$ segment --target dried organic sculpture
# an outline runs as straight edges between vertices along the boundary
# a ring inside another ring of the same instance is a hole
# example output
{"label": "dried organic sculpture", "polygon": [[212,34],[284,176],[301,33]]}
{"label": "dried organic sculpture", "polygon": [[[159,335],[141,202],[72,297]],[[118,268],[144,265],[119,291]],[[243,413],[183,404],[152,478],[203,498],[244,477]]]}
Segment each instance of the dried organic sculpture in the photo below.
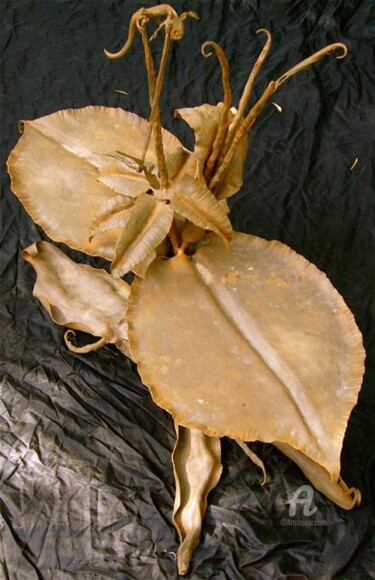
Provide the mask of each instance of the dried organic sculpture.
{"label": "dried organic sculpture", "polygon": [[[21,124],[22,135],[8,162],[13,190],[35,221],[54,239],[86,253],[111,260],[111,273],[74,263],[48,242],[36,242],[22,254],[38,272],[34,292],[56,322],[69,328],[65,336],[67,347],[76,352],[87,352],[111,342],[137,363],[142,380],[150,389],[155,402],[170,412],[175,420],[177,437],[173,460],[176,482],[174,520],[180,539],[178,562],[180,575],[187,572],[193,550],[198,542],[208,494],[221,477],[220,436],[233,437],[266,476],[264,465],[244,442],[259,440],[272,443],[298,464],[311,482],[337,504],[349,510],[360,502],[360,491],[348,488],[340,478],[340,454],[348,417],[356,402],[362,379],[364,355],[361,337],[349,309],[323,273],[285,245],[232,231],[226,199],[236,193],[242,185],[242,169],[248,147],[247,134],[271,95],[287,79],[336,49],[347,55],[343,44],[328,45],[269,84],[261,97],[247,111],[253,85],[271,46],[271,34],[262,28],[267,40],[248,78],[237,109],[232,108],[228,63],[220,46],[210,40],[201,47],[205,57],[210,47],[215,52],[221,67],[224,98],[216,107],[208,104],[175,112],[195,130],[195,151],[187,151],[175,137],[161,128],[159,102],[170,42],[183,38],[185,17],[198,18],[192,11],[179,16],[169,4],[139,9],[131,19],[128,39],[120,51],[106,56],[117,59],[127,52],[138,30],[142,38],[147,68],[151,113],[148,121],[123,110],[92,106],[78,110],[67,110]],[[155,69],[146,26],[155,19],[158,25],[151,39],[164,30],[164,45],[158,73]],[[71,336],[76,329],[90,333],[99,339],[83,347],[73,346]],[[137,275],[131,286],[119,278],[130,271]],[[177,307],[173,320],[170,315],[171,300]]]}

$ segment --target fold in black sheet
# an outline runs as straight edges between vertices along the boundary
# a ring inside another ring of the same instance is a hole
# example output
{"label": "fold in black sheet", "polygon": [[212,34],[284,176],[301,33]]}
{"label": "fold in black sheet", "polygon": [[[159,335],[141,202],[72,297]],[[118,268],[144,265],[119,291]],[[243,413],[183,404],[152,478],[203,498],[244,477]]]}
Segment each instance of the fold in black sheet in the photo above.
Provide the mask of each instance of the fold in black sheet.
{"label": "fold in black sheet", "polygon": [[[220,71],[214,58],[207,60],[200,56],[200,44],[209,38],[220,42],[229,59],[235,103],[264,39],[254,33],[263,26],[273,33],[273,50],[256,83],[256,96],[273,79],[304,57],[331,42],[342,41],[348,45],[349,56],[340,62],[332,56],[286,83],[274,97],[282,112],[270,103],[253,129],[243,189],[232,201],[232,219],[235,229],[284,242],[324,270],[351,308],[362,331],[368,353],[366,374],[359,402],[353,412],[345,440],[342,462],[345,481],[363,490],[363,505],[350,513],[342,510],[314,491],[315,526],[284,525],[289,516],[287,503],[298,487],[307,483],[299,469],[270,445],[254,445],[266,465],[271,478],[262,489],[260,474],[232,441],[223,439],[224,476],[211,494],[200,545],[193,557],[191,579],[341,578],[352,579],[374,577],[373,507],[374,501],[374,412],[375,408],[373,296],[374,284],[374,197],[371,189],[374,155],[374,24],[373,3],[366,1],[234,1],[172,2],[178,11],[197,10],[201,22],[187,21],[185,39],[173,46],[162,101],[164,125],[191,147],[192,137],[182,121],[173,120],[173,109],[221,100]],[[0,364],[1,368],[1,573],[2,577],[18,580],[112,578],[176,578],[177,536],[171,521],[174,492],[171,453],[175,441],[172,419],[153,403],[147,389],[141,383],[134,365],[112,346],[84,356],[69,353],[62,340],[63,330],[55,326],[32,294],[34,272],[22,259],[19,251],[37,239],[46,239],[10,191],[8,178],[2,174],[2,212]],[[102,48],[117,49],[124,40],[132,11],[149,2],[109,0],[2,0],[2,154],[4,161],[18,139],[17,120],[39,117],[60,109],[95,104],[120,106],[147,117],[149,110],[141,47],[138,40],[126,58],[112,63],[103,56]],[[73,259],[89,261],[85,256],[63,247]],[[103,260],[90,260],[93,265],[104,266]]]}

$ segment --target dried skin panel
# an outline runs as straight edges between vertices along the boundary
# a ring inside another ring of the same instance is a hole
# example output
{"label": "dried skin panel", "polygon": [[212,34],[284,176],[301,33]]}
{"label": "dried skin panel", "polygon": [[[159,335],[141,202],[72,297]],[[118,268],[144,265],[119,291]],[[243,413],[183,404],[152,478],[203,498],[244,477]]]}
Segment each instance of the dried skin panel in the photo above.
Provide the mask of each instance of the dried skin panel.
{"label": "dried skin panel", "polygon": [[170,229],[173,218],[173,211],[170,206],[146,194],[142,194],[137,199],[129,215],[129,219],[116,246],[116,256],[111,268],[112,274],[117,277],[124,275],[146,259],[161,243],[167,235]]}
{"label": "dried skin panel", "polygon": [[[349,414],[356,403],[364,368],[364,354],[361,337],[350,311],[324,274],[306,260],[279,242],[271,242],[243,234],[234,234],[234,239],[228,249],[215,237],[204,241],[193,256],[179,255],[167,261],[158,259],[153,262],[144,281],[137,280],[133,286],[127,314],[131,352],[144,382],[149,387],[156,402],[171,412],[176,422],[191,428],[199,428],[208,435],[227,436],[242,440],[281,441],[299,450],[325,468],[334,480],[338,478],[340,469],[340,452]],[[180,304],[171,317],[171,304]]]}
{"label": "dried skin panel", "polygon": [[[119,109],[92,106],[82,109],[60,111],[36,120],[23,122],[23,134],[7,162],[12,181],[12,189],[36,223],[40,225],[52,239],[65,243],[90,255],[98,255],[111,260],[114,258],[116,242],[121,232],[120,227],[92,237],[92,222],[115,194],[114,190],[98,180],[108,178],[111,170],[118,171],[119,160],[116,156],[118,151],[132,159],[141,158],[143,147],[149,133],[149,123],[136,115]],[[187,153],[177,139],[167,131],[163,131],[163,141],[166,164],[169,175],[174,176],[184,163]],[[157,167],[157,161],[152,139],[144,162],[150,167]],[[144,187],[136,191],[147,191],[151,186],[145,176]],[[128,170],[134,176],[134,169],[130,170],[124,162],[124,176]],[[129,195],[135,194],[133,189],[129,189]]]}
{"label": "dried skin panel", "polygon": [[176,485],[176,492],[174,508],[174,521],[180,540],[180,545],[177,554],[179,574],[184,576],[188,571],[193,551],[198,544],[202,526],[202,522],[207,506],[207,497],[209,493],[217,484],[222,473],[221,456],[221,443],[218,437],[209,437],[197,429],[189,429],[175,424],[177,439],[173,454],[173,462]]}
{"label": "dried skin panel", "polygon": [[125,318],[125,312],[130,292],[130,286],[124,281],[115,279],[103,270],[98,270],[86,265],[75,263],[56,247],[49,243],[42,241],[38,241],[23,251],[23,257],[36,269],[37,277],[33,294],[37,297],[48,312],[55,323],[76,330],[81,330],[101,339],[80,349],[72,348],[81,352],[87,352],[108,343],[114,343],[123,353],[128,355],[127,336],[127,324]]}

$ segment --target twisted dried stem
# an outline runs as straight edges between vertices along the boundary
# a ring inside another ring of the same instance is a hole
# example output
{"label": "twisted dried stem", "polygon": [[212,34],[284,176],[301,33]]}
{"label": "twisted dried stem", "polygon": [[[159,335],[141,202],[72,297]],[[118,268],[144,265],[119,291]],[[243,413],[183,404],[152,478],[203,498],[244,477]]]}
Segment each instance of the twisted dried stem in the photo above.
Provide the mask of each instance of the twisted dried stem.
{"label": "twisted dried stem", "polygon": [[166,28],[163,50],[156,82],[155,89],[152,101],[152,105],[150,119],[151,127],[153,132],[155,143],[155,148],[157,157],[160,182],[161,189],[165,189],[169,186],[169,181],[164,152],[162,138],[162,129],[160,117],[160,108],[159,104],[167,60],[171,42],[170,29]]}
{"label": "twisted dried stem", "polygon": [[215,139],[213,144],[211,153],[205,164],[204,175],[207,182],[209,180],[213,172],[217,160],[224,144],[229,124],[229,115],[232,99],[232,95],[229,78],[230,75],[228,62],[224,52],[220,46],[215,41],[206,41],[202,46],[201,51],[203,56],[206,58],[213,54],[205,51],[208,46],[213,48],[221,66],[223,91],[224,95],[223,104],[220,121]]}
{"label": "twisted dried stem", "polygon": [[141,35],[143,45],[144,49],[145,63],[147,71],[148,81],[149,95],[150,107],[152,107],[155,90],[156,82],[156,78],[153,58],[152,55],[146,27],[147,19],[142,19],[137,23],[137,27]]}
{"label": "twisted dried stem", "polygon": [[251,460],[251,461],[261,469],[263,476],[263,480],[261,484],[263,487],[267,481],[267,472],[265,466],[263,462],[254,451],[251,450],[246,443],[238,439],[235,439],[236,442],[244,452]]}
{"label": "twisted dried stem", "polygon": [[[111,59],[118,59],[125,55],[132,45],[137,29],[141,34],[144,48],[145,60],[148,77],[149,95],[151,111],[150,116],[150,131],[143,150],[141,161],[140,172],[144,167],[144,162],[150,144],[151,134],[154,135],[155,146],[160,180],[160,186],[163,190],[168,187],[169,181],[163,146],[159,103],[169,49],[171,40],[180,40],[184,35],[184,20],[188,17],[199,19],[198,15],[192,11],[184,12],[179,16],[172,6],[164,4],[147,8],[141,8],[134,13],[131,18],[127,40],[121,49],[115,53],[103,50],[107,57]],[[163,27],[165,31],[165,37],[162,55],[157,78],[155,76],[154,63],[147,36],[146,27],[150,20],[157,20],[158,26],[150,39],[155,39]]]}
{"label": "twisted dried stem", "polygon": [[246,108],[250,98],[255,80],[269,54],[271,48],[272,40],[270,32],[266,29],[262,29],[256,30],[256,34],[262,33],[266,34],[267,38],[266,42],[261,52],[250,73],[246,83],[241,97],[239,103],[238,109],[229,127],[225,145],[225,147],[222,152],[219,162],[221,162],[225,154],[229,149],[233,136],[244,116]]}

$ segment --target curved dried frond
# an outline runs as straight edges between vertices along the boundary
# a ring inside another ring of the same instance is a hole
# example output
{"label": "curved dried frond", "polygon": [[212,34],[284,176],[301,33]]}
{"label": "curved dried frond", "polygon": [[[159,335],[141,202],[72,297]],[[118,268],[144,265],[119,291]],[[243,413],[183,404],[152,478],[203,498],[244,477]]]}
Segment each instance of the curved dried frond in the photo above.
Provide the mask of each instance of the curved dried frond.
{"label": "curved dried frond", "polygon": [[219,203],[214,196],[211,191],[188,175],[184,175],[170,190],[171,196],[171,205],[176,212],[193,223],[197,226],[217,233],[220,237],[226,241],[230,239],[232,231],[232,227],[223,207]]}
{"label": "curved dried frond", "polygon": [[[110,259],[114,258],[116,242],[122,230],[117,229],[92,237],[92,222],[114,195],[114,191],[98,180],[120,160],[113,158],[120,151],[131,159],[141,159],[143,146],[149,132],[149,123],[136,115],[119,109],[91,106],[83,109],[61,111],[36,120],[23,122],[23,134],[7,162],[12,181],[12,188],[31,216],[46,232],[51,238],[92,255],[98,255]],[[163,139],[166,164],[170,176],[174,176],[186,160],[187,152],[173,135],[163,130]],[[152,139],[145,161],[151,167],[157,165],[154,143]],[[145,178],[145,191],[151,187],[149,181]]]}
{"label": "curved dried frond", "polygon": [[173,515],[174,523],[180,539],[180,546],[177,553],[179,575],[184,575],[188,572],[193,551],[198,544],[204,515],[207,507],[207,497],[209,493],[218,483],[222,472],[221,457],[221,443],[219,438],[207,436],[197,429],[189,429],[175,424],[177,439],[172,458],[173,462],[176,485],[176,491]]}
{"label": "curved dried frond", "polygon": [[23,256],[35,269],[37,276],[33,294],[37,297],[48,312],[55,323],[76,330],[80,330],[101,338],[95,343],[80,347],[73,347],[66,336],[68,347],[77,352],[87,352],[108,343],[114,343],[124,354],[128,355],[127,338],[127,324],[125,318],[125,312],[130,292],[130,286],[122,280],[116,280],[105,271],[95,269],[87,265],[75,263],[60,250],[48,242],[38,241],[23,251]]}
{"label": "curved dried frond", "polygon": [[194,155],[199,161],[200,172],[203,173],[203,169],[206,161],[211,153],[212,148],[218,129],[223,108],[223,103],[216,105],[205,104],[195,107],[187,108],[183,108],[175,110],[174,117],[183,119],[191,128],[194,132],[195,138],[195,142]]}
{"label": "curved dried frond", "polygon": [[332,480],[332,478],[325,468],[320,465],[296,449],[284,443],[274,441],[273,444],[283,453],[297,464],[305,475],[314,486],[317,489],[332,501],[344,509],[350,510],[361,503],[361,492],[356,488],[349,488],[342,479]]}
{"label": "curved dried frond", "polygon": [[[203,170],[207,160],[212,152],[215,140],[218,133],[224,106],[222,102],[215,106],[207,104],[192,108],[186,108],[175,110],[175,116],[182,119],[193,129],[195,136],[195,144],[194,153],[192,157],[197,160],[198,168],[191,159],[188,167],[186,167],[187,172],[198,181],[200,176],[203,175]],[[243,166],[248,150],[248,139],[246,135],[237,146],[228,169],[224,174],[220,175],[220,179],[216,179],[212,188],[210,183],[209,187],[212,192],[215,186],[215,196],[219,199],[224,199],[233,195],[241,188],[243,181]],[[229,111],[229,118],[233,119],[233,112]]]}
{"label": "curved dried frond", "polygon": [[[172,413],[175,421],[188,427],[199,428],[208,435],[221,436],[225,435],[242,440],[281,441],[299,450],[326,469],[333,479],[337,479],[340,469],[340,452],[349,414],[356,403],[364,368],[364,353],[361,337],[349,309],[323,273],[285,245],[242,234],[235,234],[228,249],[216,238],[203,240],[193,256],[180,255],[166,261],[156,259],[148,270],[145,280],[134,282],[127,315],[131,352],[144,382],[150,389],[155,401]],[[179,309],[170,317],[170,303],[179,304]]]}
{"label": "curved dried frond", "polygon": [[116,255],[111,267],[111,271],[114,276],[119,277],[134,269],[133,268],[145,260],[161,243],[167,235],[170,229],[173,218],[173,211],[170,205],[160,201],[149,195],[145,194],[141,194],[137,199],[132,209],[129,213],[128,221],[120,237],[116,246]]}

